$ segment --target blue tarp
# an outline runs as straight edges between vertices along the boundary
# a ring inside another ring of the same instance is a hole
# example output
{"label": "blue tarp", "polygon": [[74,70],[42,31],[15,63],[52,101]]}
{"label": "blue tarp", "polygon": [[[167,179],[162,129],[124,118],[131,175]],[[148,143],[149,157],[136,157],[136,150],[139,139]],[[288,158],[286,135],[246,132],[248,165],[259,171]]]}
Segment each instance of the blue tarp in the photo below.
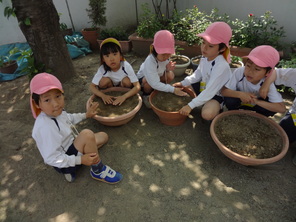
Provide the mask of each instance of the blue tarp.
{"label": "blue tarp", "polygon": [[[71,36],[66,36],[64,37],[67,43],[67,47],[70,55],[72,59],[76,58],[80,56],[83,56],[92,52],[89,47],[89,43],[85,40],[84,40],[82,35],[80,32],[76,32]],[[0,82],[3,81],[8,81],[27,74],[21,70],[27,66],[27,60],[25,59],[18,60],[17,59],[21,54],[21,52],[16,53],[10,57],[13,60],[17,60],[18,65],[18,67],[16,71],[12,74],[0,73]],[[1,55],[6,56],[8,56],[10,51],[16,47],[21,51],[30,50],[30,47],[28,43],[13,43],[11,44],[1,45],[0,48],[0,57]],[[74,42],[77,44],[75,45],[69,43],[73,43]]]}

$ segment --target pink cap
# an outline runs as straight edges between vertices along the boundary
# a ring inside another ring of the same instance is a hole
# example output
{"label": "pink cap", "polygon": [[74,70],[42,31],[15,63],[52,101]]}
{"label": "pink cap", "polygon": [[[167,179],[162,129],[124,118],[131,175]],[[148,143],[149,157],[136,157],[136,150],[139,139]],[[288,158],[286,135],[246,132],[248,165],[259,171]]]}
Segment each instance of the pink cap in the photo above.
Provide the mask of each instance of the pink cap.
{"label": "pink cap", "polygon": [[276,49],[271,46],[267,45],[260,45],[262,46],[258,46],[251,51],[248,56],[244,56],[244,58],[248,58],[258,66],[263,67],[271,67],[272,69],[276,66],[279,61],[280,58],[279,53]]}
{"label": "pink cap", "polygon": [[196,35],[203,38],[211,44],[217,44],[224,43],[228,48],[229,46],[229,42],[232,36],[232,31],[230,27],[227,23],[223,22],[213,22],[204,32]]}
{"label": "pink cap", "polygon": [[34,118],[35,118],[40,114],[41,110],[36,106],[35,102],[33,102],[32,95],[34,93],[40,95],[50,90],[55,89],[59,89],[62,93],[63,91],[62,85],[61,83],[54,75],[46,73],[41,73],[36,75],[31,79],[30,86],[31,95],[30,100],[31,110]]}
{"label": "pink cap", "polygon": [[170,31],[166,30],[159,30],[154,36],[153,47],[154,45],[155,51],[159,54],[174,54],[175,52],[175,42],[173,34]]}

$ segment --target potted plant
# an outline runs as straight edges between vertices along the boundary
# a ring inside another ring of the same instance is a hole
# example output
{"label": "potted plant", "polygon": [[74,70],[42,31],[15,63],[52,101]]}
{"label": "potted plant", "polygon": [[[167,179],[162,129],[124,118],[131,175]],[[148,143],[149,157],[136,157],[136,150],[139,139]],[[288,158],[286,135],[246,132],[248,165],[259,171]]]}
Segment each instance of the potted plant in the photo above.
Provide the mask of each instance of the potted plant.
{"label": "potted plant", "polygon": [[131,51],[132,47],[131,41],[128,39],[129,35],[128,32],[121,27],[114,27],[112,28],[106,29],[102,29],[100,32],[99,38],[97,41],[99,45],[100,47],[100,45],[104,39],[109,38],[111,37],[116,39],[120,42],[123,54]]}
{"label": "potted plant", "polygon": [[13,74],[16,70],[18,67],[17,61],[16,60],[12,58],[14,54],[18,52],[20,50],[16,47],[9,51],[9,55],[0,55],[0,73],[11,74]]}
{"label": "potted plant", "polygon": [[197,68],[199,64],[202,57],[202,55],[197,55],[199,56],[195,56],[190,59],[193,71],[194,72]]}
{"label": "potted plant", "polygon": [[229,64],[232,72],[237,68],[244,66],[244,64],[241,57],[236,56],[232,56],[231,54],[231,63]]}
{"label": "potted plant", "polygon": [[82,29],[82,34],[85,40],[89,42],[90,43],[90,47],[93,51],[94,50],[98,49],[98,45],[97,40],[99,36],[100,28],[99,26],[105,26],[107,21],[106,18],[105,14],[106,6],[106,0],[89,0],[89,8],[87,9],[86,10],[91,21],[93,27],[89,28]]}
{"label": "potted plant", "polygon": [[[251,50],[257,46],[262,45],[270,45],[280,51],[284,47],[280,41],[285,36],[285,32],[283,27],[279,27],[274,17],[272,16],[270,11],[266,11],[262,16],[258,17],[252,14],[248,14],[248,19],[245,21],[239,19],[235,19],[235,20],[231,22],[233,27],[233,35],[231,41],[231,45],[235,47],[230,48],[232,55],[239,56],[244,56],[248,55]],[[245,48],[242,53],[241,48]]]}
{"label": "potted plant", "polygon": [[190,60],[189,57],[180,54],[180,51],[184,50],[184,49],[177,45],[175,48],[175,54],[171,56],[170,60],[174,62],[175,62],[175,68],[174,72],[175,76],[181,76],[186,73],[185,72],[187,68],[190,64]]}

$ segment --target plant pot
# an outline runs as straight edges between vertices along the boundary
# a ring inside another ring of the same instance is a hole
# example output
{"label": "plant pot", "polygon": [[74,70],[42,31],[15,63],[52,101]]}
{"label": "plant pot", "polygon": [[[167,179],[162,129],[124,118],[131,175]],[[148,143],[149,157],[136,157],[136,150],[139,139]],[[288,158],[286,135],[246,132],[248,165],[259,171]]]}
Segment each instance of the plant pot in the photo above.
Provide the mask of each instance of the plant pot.
{"label": "plant pot", "polygon": [[230,53],[231,55],[240,57],[247,56],[250,52],[253,49],[251,48],[247,48],[235,46],[230,46]]}
{"label": "plant pot", "polygon": [[200,60],[202,56],[203,55],[197,55],[199,56],[192,57],[190,60],[192,66],[193,72],[196,70],[200,62]]}
{"label": "plant pot", "polygon": [[[133,119],[136,114],[140,109],[142,105],[142,99],[140,95],[138,93],[137,95],[138,99],[138,103],[136,107],[131,111],[125,114],[119,116],[113,117],[108,117],[96,115],[92,118],[98,121],[102,124],[108,126],[118,126],[123,125],[127,123],[131,120]],[[120,87],[112,87],[101,91],[104,92],[119,91],[123,91],[125,92],[130,90],[131,89]],[[90,102],[94,99],[95,95],[92,95],[88,100],[86,106],[88,107],[90,106]]]}
{"label": "plant pot", "polygon": [[13,74],[16,70],[18,67],[17,61],[14,60],[9,63],[4,63],[4,66],[2,67],[0,67],[0,73],[9,74]]}
{"label": "plant pot", "polygon": [[170,60],[176,62],[175,67],[175,68],[174,72],[175,76],[181,76],[186,73],[185,72],[187,68],[190,64],[190,60],[187,56],[183,55],[175,55],[171,56]]}
{"label": "plant pot", "polygon": [[[121,46],[122,52],[123,53],[127,53],[131,51],[132,49],[132,42],[130,40],[126,41],[118,40]],[[97,40],[99,48],[100,48],[100,46],[103,41],[104,40]]]}
{"label": "plant pot", "polygon": [[[215,117],[211,124],[210,129],[210,133],[212,138],[218,147],[226,156],[234,161],[243,165],[249,166],[256,165],[269,164],[277,161],[283,158],[286,154],[288,150],[289,145],[289,141],[287,136],[284,130],[274,121],[262,115],[252,111],[244,110],[234,110],[232,111],[227,111],[220,114]],[[215,130],[215,126],[219,120],[223,119],[225,117],[233,114],[246,115],[263,120],[265,122],[272,128],[277,131],[282,139],[283,142],[281,152],[277,155],[273,157],[264,159],[258,159],[245,156],[239,154],[233,151],[220,142],[220,141],[217,137]]]}
{"label": "plant pot", "polygon": [[73,35],[73,31],[72,28],[68,28],[70,29],[62,30],[61,30],[63,37],[67,35],[72,36]]}
{"label": "plant pot", "polygon": [[[157,95],[158,91],[156,90],[155,90],[150,94],[149,99],[149,101],[151,105],[152,109],[159,118],[161,123],[171,126],[178,126],[184,123],[188,117],[184,115],[182,115],[178,112],[169,112],[161,110],[154,105],[153,104],[152,102],[154,97]],[[196,97],[195,93],[190,89],[186,87],[184,87],[184,91],[188,93],[192,98]]]}
{"label": "plant pot", "polygon": [[231,71],[234,72],[235,69],[239,68],[244,66],[244,63],[241,61],[237,61],[239,62],[233,62],[229,64],[230,66]]}
{"label": "plant pot", "polygon": [[97,40],[99,36],[99,28],[95,29],[82,29],[82,31],[81,31],[84,38],[84,39],[90,43],[90,49],[94,50],[98,50],[99,48],[99,46]]}

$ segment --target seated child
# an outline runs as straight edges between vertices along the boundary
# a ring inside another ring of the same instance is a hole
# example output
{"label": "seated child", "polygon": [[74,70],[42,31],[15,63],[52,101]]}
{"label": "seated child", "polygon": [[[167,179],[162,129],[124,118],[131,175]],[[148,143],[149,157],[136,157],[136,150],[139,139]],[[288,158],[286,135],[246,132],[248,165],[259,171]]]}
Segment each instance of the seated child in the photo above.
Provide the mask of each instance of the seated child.
{"label": "seated child", "polygon": [[149,101],[149,96],[151,92],[155,89],[155,90],[173,93],[179,96],[186,96],[187,94],[180,88],[176,88],[169,84],[174,79],[174,75],[175,63],[169,61],[170,56],[175,53],[175,42],[173,34],[167,30],[160,30],[154,35],[154,39],[150,49],[150,53],[143,63],[141,64],[140,69],[137,74],[137,76],[141,84],[142,89],[143,93],[143,101],[147,108],[151,108]]}
{"label": "seated child", "polygon": [[224,86],[229,79],[231,74],[231,70],[229,64],[230,60],[229,47],[229,42],[232,35],[232,31],[229,25],[224,22],[214,22],[202,33],[198,34],[198,36],[203,38],[203,43],[201,44],[202,58],[198,67],[193,74],[187,77],[183,81],[173,84],[173,85],[178,87],[189,86],[193,87],[197,95],[190,103],[180,109],[179,113],[183,115],[189,115],[193,108],[202,106],[201,117],[206,120],[212,120],[217,115],[218,115],[222,107],[223,99],[220,93],[221,88]]}
{"label": "seated child", "polygon": [[[260,91],[260,95],[264,98],[265,98],[269,90],[268,91],[270,84],[274,83],[276,85],[283,85],[287,87],[291,87],[294,91],[296,94],[296,69],[294,68],[278,68],[280,69],[275,69],[270,76],[267,77],[266,80],[262,86]],[[285,131],[289,139],[290,143],[294,142],[296,139],[296,98],[295,98],[292,105],[290,109],[286,114],[281,120],[279,124],[281,125],[281,126]],[[296,154],[295,157],[293,161],[296,166]]]}
{"label": "seated child", "polygon": [[112,169],[108,166],[103,164],[98,153],[98,149],[108,141],[108,135],[103,132],[94,133],[90,130],[84,129],[79,134],[74,125],[84,119],[92,117],[96,114],[98,103],[94,103],[88,108],[86,113],[80,113],[70,114],[64,111],[64,92],[60,81],[53,75],[46,73],[40,73],[33,77],[30,83],[30,88],[31,94],[30,103],[33,116],[36,120],[33,129],[32,135],[43,158],[45,163],[55,168],[58,172],[63,173],[68,182],[73,182],[75,178],[77,169],[81,164],[91,166],[90,173],[92,178],[104,182],[112,184],[118,183],[122,179],[122,175]]}
{"label": "seated child", "polygon": [[[121,49],[121,45],[116,39],[112,38],[107,38],[101,43],[100,48],[100,59],[101,61],[100,66],[97,72],[93,78],[90,87],[91,92],[102,99],[105,104],[120,105],[128,98],[136,94],[140,91],[140,85],[137,76],[136,76],[132,67],[124,58]],[[127,91],[124,95],[116,97],[104,94],[100,89],[111,88],[109,87],[119,86],[129,88],[132,90]]]}
{"label": "seated child", "polygon": [[272,116],[278,112],[282,113],[285,112],[285,106],[281,94],[277,90],[274,84],[270,85],[268,94],[266,98],[264,99],[260,97],[259,92],[261,86],[265,80],[265,77],[274,69],[276,65],[279,61],[279,54],[277,50],[270,46],[266,45],[262,45],[257,47],[252,50],[246,58],[248,58],[244,67],[239,68],[235,70],[232,76],[227,84],[223,88],[221,93],[224,97],[225,105],[229,110],[242,109],[252,110],[266,116]]}

